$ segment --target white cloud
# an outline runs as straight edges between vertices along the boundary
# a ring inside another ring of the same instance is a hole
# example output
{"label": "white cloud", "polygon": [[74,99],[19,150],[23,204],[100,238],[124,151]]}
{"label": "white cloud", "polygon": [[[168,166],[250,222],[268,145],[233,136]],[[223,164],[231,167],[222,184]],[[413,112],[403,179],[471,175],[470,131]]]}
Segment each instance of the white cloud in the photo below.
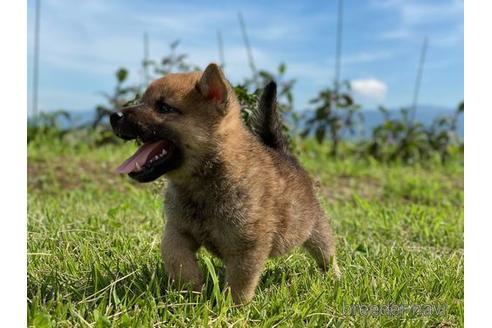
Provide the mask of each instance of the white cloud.
{"label": "white cloud", "polygon": [[409,25],[417,25],[430,23],[434,23],[438,21],[443,21],[458,18],[463,16],[463,2],[458,0],[453,0],[446,3],[442,3],[436,4],[427,2],[418,4],[416,3],[405,3],[400,7],[403,21]]}
{"label": "white cloud", "polygon": [[394,10],[399,17],[401,24],[408,26],[421,25],[454,19],[463,17],[464,5],[462,0],[450,0],[437,2],[425,1],[383,0],[372,0],[370,3],[374,6],[385,9]]}
{"label": "white cloud", "polygon": [[[42,9],[40,63],[40,105],[43,109],[68,108],[80,109],[92,108],[94,104],[104,100],[95,93],[99,90],[111,91],[114,85],[114,72],[119,67],[130,68],[130,82],[142,83],[140,66],[143,54],[142,43],[143,32],[148,32],[150,44],[150,58],[157,60],[169,53],[168,44],[177,39],[181,39],[177,52],[188,54],[190,62],[203,67],[211,61],[218,61],[217,30],[222,31],[227,77],[235,84],[251,74],[237,17],[239,6],[208,5],[204,6],[198,2],[187,3],[174,1],[156,2],[122,2],[118,0],[85,0],[74,6],[72,2],[60,0],[43,0]],[[300,2],[287,1],[280,10],[272,11],[270,7],[252,3],[241,5],[257,68],[275,71],[280,61],[287,64],[287,78],[295,78],[295,101],[300,109],[322,88],[333,85],[334,63],[332,38],[336,32],[329,30],[336,25],[336,13],[322,9],[313,12]],[[411,46],[420,44],[421,35],[429,27],[425,23],[437,16],[441,9],[445,11],[442,17],[434,18],[440,21],[457,19],[462,30],[456,30],[444,23],[446,28],[430,32],[430,48],[456,45],[462,43],[463,27],[459,6],[455,3],[448,9],[436,2],[397,0],[380,0],[377,13],[391,14],[391,23],[397,25],[383,32],[380,39],[393,40],[417,41],[404,43]],[[399,46],[391,49],[384,44],[357,44],[358,37],[348,33],[349,47],[343,47],[341,78],[367,77],[378,71],[380,78],[389,78],[382,64],[394,65],[394,59],[405,55],[406,51]],[[387,86],[382,82],[379,86],[369,83],[360,87],[357,96],[372,101],[385,98]],[[33,2],[29,1],[28,64],[32,64],[33,18]],[[431,57],[425,68],[443,64],[442,60],[437,56]],[[391,85],[398,89],[397,83],[391,80]],[[367,81],[372,79],[360,79],[353,82]],[[426,10],[431,10],[431,14],[422,13]],[[371,38],[378,34],[371,31]]]}
{"label": "white cloud", "polygon": [[401,27],[397,29],[391,29],[383,32],[376,36],[376,39],[383,40],[399,40],[411,38],[412,34],[406,27]]}
{"label": "white cloud", "polygon": [[[224,40],[224,47],[227,77],[234,83],[240,82],[244,77],[251,74],[237,19],[237,12],[231,9],[220,11],[189,5],[185,7],[167,4],[157,6],[160,10],[127,6],[122,6],[116,1],[86,1],[73,11],[70,4],[59,0],[45,0],[43,8],[43,20],[41,28],[41,66],[47,71],[56,70],[58,75],[41,74],[40,102],[43,108],[56,108],[62,105],[66,108],[87,108],[94,104],[95,91],[108,89],[113,82],[113,75],[118,67],[130,68],[130,82],[142,83],[140,71],[136,72],[142,58],[142,31],[148,32],[150,43],[150,58],[158,59],[169,52],[168,44],[179,37],[182,41],[177,52],[188,54],[189,61],[203,67],[211,61],[218,61],[218,52],[216,44],[216,31],[220,27]],[[300,80],[295,88],[302,88],[305,80],[313,89],[332,84],[334,57],[311,61],[305,61],[273,45],[282,44],[282,40],[288,37],[289,43],[298,38],[305,38],[307,32],[327,23],[331,16],[322,14],[311,17],[296,17],[296,24],[275,17],[266,19],[259,7],[242,8],[251,40],[253,55],[258,68],[276,71],[278,64],[285,61],[288,65],[287,77]],[[344,73],[353,65],[385,60],[393,54],[383,51],[358,51],[343,55],[342,62]],[[62,75],[79,76],[83,83],[72,79],[60,82]],[[316,92],[306,85],[305,98],[311,97]],[[47,83],[52,87],[59,86],[58,95],[47,88]],[[32,41],[32,35],[28,35],[30,46]],[[72,90],[77,90],[79,94],[73,95]],[[166,14],[173,11],[172,17]],[[84,102],[83,94],[88,95]],[[31,19],[29,29],[33,28]],[[304,98],[298,92],[299,99]]]}
{"label": "white cloud", "polygon": [[464,5],[462,0],[450,0],[437,2],[425,1],[383,0],[372,0],[371,3],[375,7],[392,11],[397,18],[398,23],[394,26],[376,35],[376,39],[381,40],[409,40],[420,41],[424,35],[430,36],[431,44],[435,46],[441,47],[462,46],[463,38],[463,23]]}
{"label": "white cloud", "polygon": [[364,79],[355,79],[351,81],[351,87],[356,96],[360,97],[363,101],[372,102],[380,102],[384,100],[386,96],[387,90],[387,85],[383,82],[374,78],[366,78]]}
{"label": "white cloud", "polygon": [[394,51],[385,51],[369,52],[366,51],[352,54],[343,55],[342,59],[342,64],[358,64],[374,62],[391,58],[394,54]]}

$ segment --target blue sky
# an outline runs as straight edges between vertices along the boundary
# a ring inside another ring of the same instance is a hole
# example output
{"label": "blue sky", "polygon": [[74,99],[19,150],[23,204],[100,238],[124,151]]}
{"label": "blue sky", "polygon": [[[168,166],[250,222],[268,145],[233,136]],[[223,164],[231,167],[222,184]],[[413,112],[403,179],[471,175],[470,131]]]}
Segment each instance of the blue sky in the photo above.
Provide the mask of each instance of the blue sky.
{"label": "blue sky", "polygon": [[[142,38],[144,31],[148,33],[150,41],[150,57],[157,59],[168,53],[169,44],[176,39],[182,40],[178,49],[189,55],[190,61],[202,67],[212,61],[218,62],[217,30],[221,31],[224,43],[226,75],[234,84],[250,74],[238,21],[238,10],[244,16],[256,64],[260,68],[274,71],[280,62],[287,63],[287,77],[298,79],[294,88],[296,109],[308,109],[308,102],[320,89],[331,85],[334,74],[334,64],[336,21],[336,1],[170,1],[88,0],[82,1],[42,0],[39,107],[46,111],[63,108],[69,110],[88,110],[103,102],[100,91],[111,91],[114,87],[114,73],[118,67],[128,67],[131,81],[141,83],[143,79],[140,64],[143,54]],[[404,1],[400,0],[345,0],[341,78],[351,81],[356,99],[367,108],[373,108],[380,104],[393,108],[407,105],[411,102],[417,66],[423,39],[428,35],[429,43],[419,103],[453,108],[463,99],[464,73],[463,24],[463,0]],[[31,110],[31,88],[34,12],[34,0],[28,0],[28,109]]]}

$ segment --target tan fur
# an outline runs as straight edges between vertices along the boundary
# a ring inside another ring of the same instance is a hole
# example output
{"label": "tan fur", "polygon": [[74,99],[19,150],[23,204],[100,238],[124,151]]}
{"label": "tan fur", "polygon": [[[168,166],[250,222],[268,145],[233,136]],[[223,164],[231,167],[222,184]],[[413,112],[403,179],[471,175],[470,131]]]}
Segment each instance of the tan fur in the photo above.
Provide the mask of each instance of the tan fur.
{"label": "tan fur", "polygon": [[[251,301],[266,260],[270,257],[284,254],[301,244],[312,254],[321,268],[325,270],[332,264],[336,276],[340,274],[335,257],[335,242],[327,219],[316,198],[312,183],[308,175],[295,160],[265,146],[243,125],[238,102],[233,90],[216,65],[210,64],[205,73],[170,74],[154,82],[148,89],[142,99],[150,106],[159,97],[165,98],[166,102],[182,111],[182,115],[165,119],[153,114],[141,114],[140,120],[171,130],[178,136],[183,147],[184,161],[180,167],[167,173],[168,185],[165,195],[165,206],[166,222],[161,247],[163,260],[169,277],[179,284],[189,283],[196,290],[200,290],[203,282],[202,273],[197,263],[196,252],[202,245],[224,261],[226,269],[226,280],[236,303]],[[217,91],[209,97],[210,89]]]}

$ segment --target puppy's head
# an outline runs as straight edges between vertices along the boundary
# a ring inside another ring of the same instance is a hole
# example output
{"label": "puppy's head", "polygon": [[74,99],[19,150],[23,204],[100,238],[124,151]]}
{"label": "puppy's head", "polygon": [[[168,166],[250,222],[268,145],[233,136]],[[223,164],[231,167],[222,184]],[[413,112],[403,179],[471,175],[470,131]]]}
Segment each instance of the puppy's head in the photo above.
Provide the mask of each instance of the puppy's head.
{"label": "puppy's head", "polygon": [[162,78],[152,82],[145,92],[139,104],[125,108],[111,115],[110,120],[114,133],[125,140],[137,139],[144,144],[133,155],[120,165],[117,171],[121,173],[127,173],[132,178],[140,182],[147,182],[152,181],[164,174],[184,170],[198,164],[203,157],[214,145],[214,132],[219,124],[230,114],[239,118],[239,113],[231,113],[238,110],[237,101],[233,90],[216,64],[209,64],[203,73],[199,72],[176,74],[169,74]]}

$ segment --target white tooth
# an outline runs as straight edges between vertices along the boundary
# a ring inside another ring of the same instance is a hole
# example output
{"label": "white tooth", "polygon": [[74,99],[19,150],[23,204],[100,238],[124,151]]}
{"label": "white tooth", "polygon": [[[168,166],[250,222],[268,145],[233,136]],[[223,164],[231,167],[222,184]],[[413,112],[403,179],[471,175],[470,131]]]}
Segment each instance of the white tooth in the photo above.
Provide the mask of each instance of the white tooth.
{"label": "white tooth", "polygon": [[139,166],[138,162],[135,163],[136,169],[136,171],[140,171],[141,169],[140,164]]}

